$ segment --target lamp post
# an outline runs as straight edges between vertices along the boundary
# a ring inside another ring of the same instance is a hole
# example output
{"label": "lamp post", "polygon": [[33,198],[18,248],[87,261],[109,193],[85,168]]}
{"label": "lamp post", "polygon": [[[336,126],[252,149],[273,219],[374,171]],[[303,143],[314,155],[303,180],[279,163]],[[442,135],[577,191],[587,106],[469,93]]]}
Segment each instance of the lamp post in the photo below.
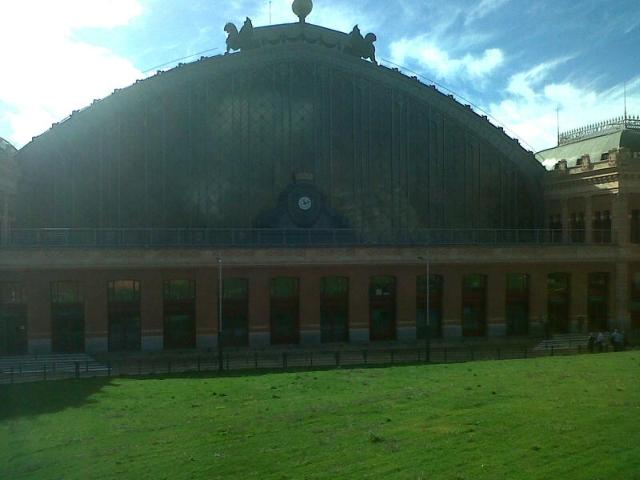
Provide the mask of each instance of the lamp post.
{"label": "lamp post", "polygon": [[426,325],[425,332],[425,356],[426,362],[430,363],[430,263],[426,257],[418,257],[418,259],[426,263],[426,316],[425,321]]}
{"label": "lamp post", "polygon": [[219,372],[223,370],[223,333],[222,326],[223,328],[222,311],[223,300],[222,295],[223,291],[222,284],[222,258],[218,256],[217,260],[218,270],[218,338],[217,336],[218,344],[218,364]]}

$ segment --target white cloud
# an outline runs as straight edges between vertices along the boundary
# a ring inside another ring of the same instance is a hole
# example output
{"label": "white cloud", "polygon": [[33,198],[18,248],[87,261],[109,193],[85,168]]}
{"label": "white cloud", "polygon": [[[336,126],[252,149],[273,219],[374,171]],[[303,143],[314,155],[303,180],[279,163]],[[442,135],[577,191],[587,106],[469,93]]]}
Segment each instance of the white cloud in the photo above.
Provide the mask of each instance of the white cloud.
{"label": "white cloud", "polygon": [[83,28],[112,28],[126,25],[143,12],[139,0],[55,0],[27,0],[13,1],[1,1],[3,23],[0,32],[0,57],[5,67],[0,77],[0,100],[9,108],[3,119],[10,124],[9,141],[21,146],[76,109],[86,106],[94,99],[106,96],[116,88],[127,86],[143,75],[129,61],[104,48],[79,41],[74,37],[74,31]]}
{"label": "white cloud", "polygon": [[495,10],[506,4],[510,0],[482,0],[480,3],[470,10],[466,17],[465,22],[465,26],[469,25],[469,24],[486,16]]}
{"label": "white cloud", "polygon": [[458,58],[451,56],[449,52],[441,47],[435,42],[423,35],[410,39],[405,38],[391,43],[391,54],[393,62],[402,65],[409,61],[418,63],[421,68],[442,79],[451,79],[461,77],[474,80],[485,78],[504,63],[504,55],[502,50],[496,48],[486,49],[481,55],[473,55],[468,53]]}
{"label": "white cloud", "polygon": [[[560,129],[564,131],[605,120],[623,114],[624,104],[623,85],[618,85],[604,91],[598,91],[588,87],[583,87],[570,82],[556,82],[548,81],[548,76],[556,65],[565,60],[560,60],[539,65],[527,71],[518,73],[511,77],[507,86],[505,98],[501,102],[490,104],[489,113],[497,119],[536,150],[541,150],[555,146],[557,141],[557,124],[556,109],[560,110]],[[627,86],[629,113],[640,114],[640,76]],[[545,165],[551,167],[555,159],[550,159]]]}

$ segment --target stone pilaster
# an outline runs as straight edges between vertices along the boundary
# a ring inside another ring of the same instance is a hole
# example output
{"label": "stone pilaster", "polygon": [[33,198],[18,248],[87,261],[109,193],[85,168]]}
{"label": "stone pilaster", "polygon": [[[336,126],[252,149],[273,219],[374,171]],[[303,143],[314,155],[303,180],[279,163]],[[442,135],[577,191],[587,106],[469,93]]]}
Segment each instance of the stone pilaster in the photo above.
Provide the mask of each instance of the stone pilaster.
{"label": "stone pilaster", "polygon": [[356,270],[350,276],[349,280],[350,284],[349,309],[349,338],[351,343],[368,343],[370,339],[370,327],[369,323],[370,312],[369,305],[370,300],[369,295],[369,277],[365,271],[361,270]]}
{"label": "stone pilaster", "polygon": [[[195,275],[196,281],[196,344],[198,349],[212,349],[217,347],[218,337],[219,316],[218,311],[219,306],[218,299],[219,296],[218,271],[211,269],[202,269],[197,271]],[[224,264],[223,266],[223,280],[224,278]]]}
{"label": "stone pilaster", "polygon": [[571,273],[570,286],[570,319],[569,330],[574,333],[585,332],[588,327],[587,309],[588,279],[588,273],[585,271],[575,271]]}
{"label": "stone pilaster", "polygon": [[543,336],[545,333],[545,325],[548,320],[548,279],[546,271],[541,269],[530,272],[530,327],[529,331],[531,335],[538,336]]}
{"label": "stone pilaster", "polygon": [[584,199],[584,210],[585,232],[585,243],[589,244],[593,242],[593,212],[592,197],[587,195]]}
{"label": "stone pilaster", "polygon": [[562,233],[562,239],[563,243],[567,243],[570,241],[569,220],[569,207],[567,198],[562,200],[561,211]]}
{"label": "stone pilaster", "polygon": [[416,341],[416,323],[417,307],[416,303],[417,289],[417,281],[415,273],[410,270],[403,271],[397,275],[397,326],[396,339],[403,341]]}
{"label": "stone pilaster", "polygon": [[462,338],[462,276],[459,271],[451,269],[445,269],[443,284],[444,291],[443,306],[443,337],[448,338]]}
{"label": "stone pilaster", "polygon": [[321,280],[318,275],[306,270],[300,277],[300,339],[302,344],[317,344],[321,343],[321,309],[320,300]]}
{"label": "stone pilaster", "polygon": [[612,220],[613,240],[621,245],[626,245],[630,243],[630,234],[629,207],[628,196],[622,193],[619,193],[614,196],[612,203]]}
{"label": "stone pilaster", "polygon": [[270,278],[267,270],[257,269],[250,272],[249,295],[249,342],[251,347],[262,347],[270,345],[271,341],[270,322]]}
{"label": "stone pilaster", "polygon": [[488,275],[487,296],[487,336],[498,337],[506,335],[506,320],[505,316],[506,304],[506,273],[496,270],[490,270]]}
{"label": "stone pilaster", "polygon": [[163,332],[164,328],[163,307],[163,281],[160,271],[148,271],[140,275],[141,283],[141,347],[143,351],[159,351],[163,349]]}

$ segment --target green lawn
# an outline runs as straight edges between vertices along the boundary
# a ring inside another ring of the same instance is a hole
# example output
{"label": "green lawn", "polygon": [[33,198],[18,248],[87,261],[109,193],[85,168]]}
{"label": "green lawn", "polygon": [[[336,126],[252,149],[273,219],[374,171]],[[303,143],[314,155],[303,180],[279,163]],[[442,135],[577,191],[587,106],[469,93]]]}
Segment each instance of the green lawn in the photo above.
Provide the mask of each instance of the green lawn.
{"label": "green lawn", "polygon": [[262,478],[543,479],[640,479],[640,352],[462,364],[255,374],[222,377],[202,376],[142,379],[104,379],[52,382],[0,387],[0,479],[157,479]]}

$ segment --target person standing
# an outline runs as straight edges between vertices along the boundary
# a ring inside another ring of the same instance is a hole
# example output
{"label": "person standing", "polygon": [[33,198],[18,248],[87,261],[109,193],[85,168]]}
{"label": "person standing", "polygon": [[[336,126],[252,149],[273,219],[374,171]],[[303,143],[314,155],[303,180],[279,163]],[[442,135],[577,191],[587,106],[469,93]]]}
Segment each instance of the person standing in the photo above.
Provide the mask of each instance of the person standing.
{"label": "person standing", "polygon": [[590,353],[594,353],[594,350],[596,339],[593,332],[591,332],[589,333],[588,342],[588,348]]}

